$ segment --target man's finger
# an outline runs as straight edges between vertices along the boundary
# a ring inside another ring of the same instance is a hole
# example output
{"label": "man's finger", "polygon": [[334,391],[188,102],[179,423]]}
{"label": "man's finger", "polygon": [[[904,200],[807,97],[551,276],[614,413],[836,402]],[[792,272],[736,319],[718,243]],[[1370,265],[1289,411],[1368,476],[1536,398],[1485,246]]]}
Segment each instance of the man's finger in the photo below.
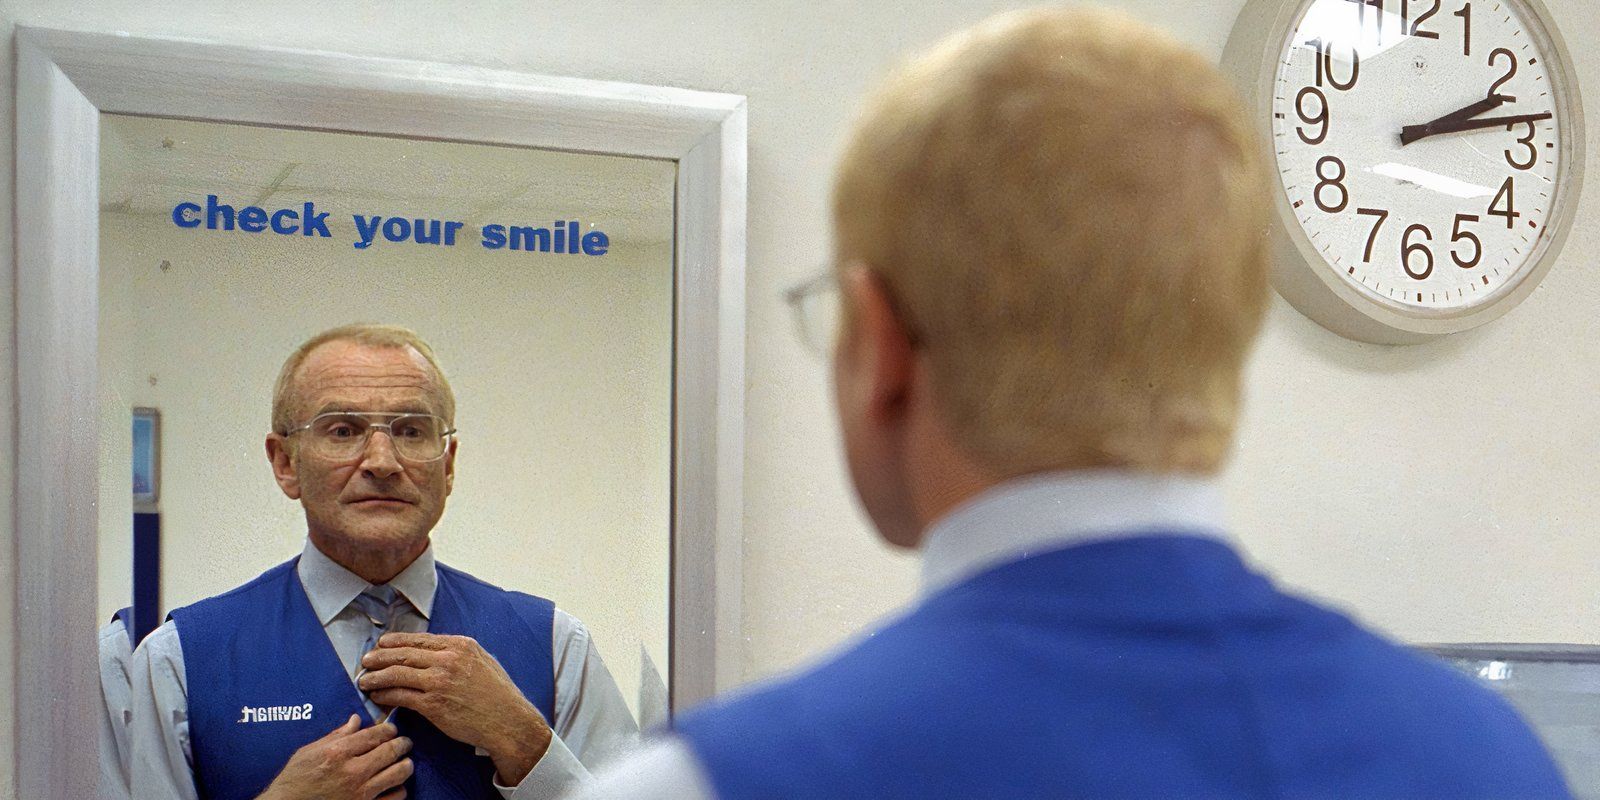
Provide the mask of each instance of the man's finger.
{"label": "man's finger", "polygon": [[380,723],[353,733],[339,743],[341,750],[350,757],[360,756],[393,739],[398,735],[398,730],[395,725],[387,723]]}
{"label": "man's finger", "polygon": [[404,758],[384,769],[363,785],[363,795],[390,797],[383,792],[399,787],[401,792],[400,797],[404,797],[403,783],[412,775],[414,769],[412,759]]}
{"label": "man's finger", "polygon": [[331,741],[346,736],[358,730],[360,726],[360,718],[358,714],[353,714],[337,727],[322,737],[322,741]]}
{"label": "man's finger", "polygon": [[426,670],[396,665],[373,671],[369,671],[360,678],[358,686],[364,692],[395,688],[408,688],[426,691],[432,686],[432,677]]}
{"label": "man's finger", "polygon": [[405,800],[407,793],[404,787],[401,787],[381,795],[375,800]]}
{"label": "man's finger", "polygon": [[449,638],[438,634],[398,632],[390,632],[382,635],[377,642],[378,648],[403,647],[413,647],[428,650],[438,650],[449,649]]}
{"label": "man's finger", "polygon": [[[398,736],[380,744],[370,751],[351,760],[352,764],[362,775],[375,776],[387,768],[394,765],[412,750],[412,742],[408,737]],[[391,787],[373,787],[374,794]]]}
{"label": "man's finger", "polygon": [[426,668],[433,665],[442,651],[415,647],[395,646],[397,647],[380,647],[369,652],[362,657],[361,665],[371,672],[396,665],[420,668]]}
{"label": "man's finger", "polygon": [[425,692],[409,688],[391,688],[368,693],[369,698],[374,702],[383,706],[408,708],[420,713],[429,695]]}

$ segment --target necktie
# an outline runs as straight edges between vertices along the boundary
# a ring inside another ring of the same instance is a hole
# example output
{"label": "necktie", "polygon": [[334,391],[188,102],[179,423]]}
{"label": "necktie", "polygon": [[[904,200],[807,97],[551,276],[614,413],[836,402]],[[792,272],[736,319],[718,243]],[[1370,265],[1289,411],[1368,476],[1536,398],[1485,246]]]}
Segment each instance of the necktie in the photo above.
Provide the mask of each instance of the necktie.
{"label": "necktie", "polygon": [[[367,618],[370,624],[366,638],[357,656],[358,670],[356,674],[357,681],[365,670],[359,667],[360,658],[375,647],[378,639],[392,625],[397,609],[405,600],[391,587],[386,585],[368,587],[352,601]],[[368,710],[375,721],[381,721],[384,714],[384,709],[363,695]]]}

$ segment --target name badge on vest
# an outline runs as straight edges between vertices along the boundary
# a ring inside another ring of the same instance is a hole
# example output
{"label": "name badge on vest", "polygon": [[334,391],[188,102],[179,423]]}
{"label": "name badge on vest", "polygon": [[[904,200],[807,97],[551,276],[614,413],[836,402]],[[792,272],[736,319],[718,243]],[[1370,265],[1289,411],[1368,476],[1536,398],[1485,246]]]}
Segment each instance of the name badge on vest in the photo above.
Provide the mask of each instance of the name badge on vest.
{"label": "name badge on vest", "polygon": [[307,703],[299,705],[288,706],[242,707],[242,715],[238,723],[257,723],[311,720],[313,713],[313,704]]}

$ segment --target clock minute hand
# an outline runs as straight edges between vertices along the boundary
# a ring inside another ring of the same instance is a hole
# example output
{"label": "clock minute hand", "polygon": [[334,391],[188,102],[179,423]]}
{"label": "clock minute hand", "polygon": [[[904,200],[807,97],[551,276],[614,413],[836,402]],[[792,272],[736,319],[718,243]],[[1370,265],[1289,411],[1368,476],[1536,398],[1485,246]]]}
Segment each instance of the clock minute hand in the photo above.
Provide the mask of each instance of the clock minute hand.
{"label": "clock minute hand", "polygon": [[1401,138],[1402,144],[1408,144],[1430,136],[1515,125],[1523,123],[1543,121],[1553,118],[1553,113],[1546,113],[1477,119],[1467,119],[1459,118],[1432,122],[1418,126],[1408,126],[1402,129]]}

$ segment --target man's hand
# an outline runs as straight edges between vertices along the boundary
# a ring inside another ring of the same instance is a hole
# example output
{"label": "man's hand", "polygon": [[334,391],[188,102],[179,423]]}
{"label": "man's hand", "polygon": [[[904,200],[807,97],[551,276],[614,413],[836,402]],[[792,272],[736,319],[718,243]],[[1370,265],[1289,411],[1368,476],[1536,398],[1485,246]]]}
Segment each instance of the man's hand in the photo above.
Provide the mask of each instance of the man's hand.
{"label": "man's hand", "polygon": [[499,783],[515,788],[544,755],[553,735],[539,711],[525,698],[496,659],[470,637],[418,633],[386,633],[378,640],[377,647],[362,658],[362,665],[369,671],[359,680],[359,688],[379,705],[404,707],[419,712],[450,738],[486,750],[495,765]]}
{"label": "man's hand", "polygon": [[258,800],[401,800],[407,796],[403,784],[413,773],[412,760],[404,757],[411,749],[411,740],[398,736],[394,725],[382,724],[361,730],[359,717],[353,715],[348,721],[325,736],[298,749]]}

